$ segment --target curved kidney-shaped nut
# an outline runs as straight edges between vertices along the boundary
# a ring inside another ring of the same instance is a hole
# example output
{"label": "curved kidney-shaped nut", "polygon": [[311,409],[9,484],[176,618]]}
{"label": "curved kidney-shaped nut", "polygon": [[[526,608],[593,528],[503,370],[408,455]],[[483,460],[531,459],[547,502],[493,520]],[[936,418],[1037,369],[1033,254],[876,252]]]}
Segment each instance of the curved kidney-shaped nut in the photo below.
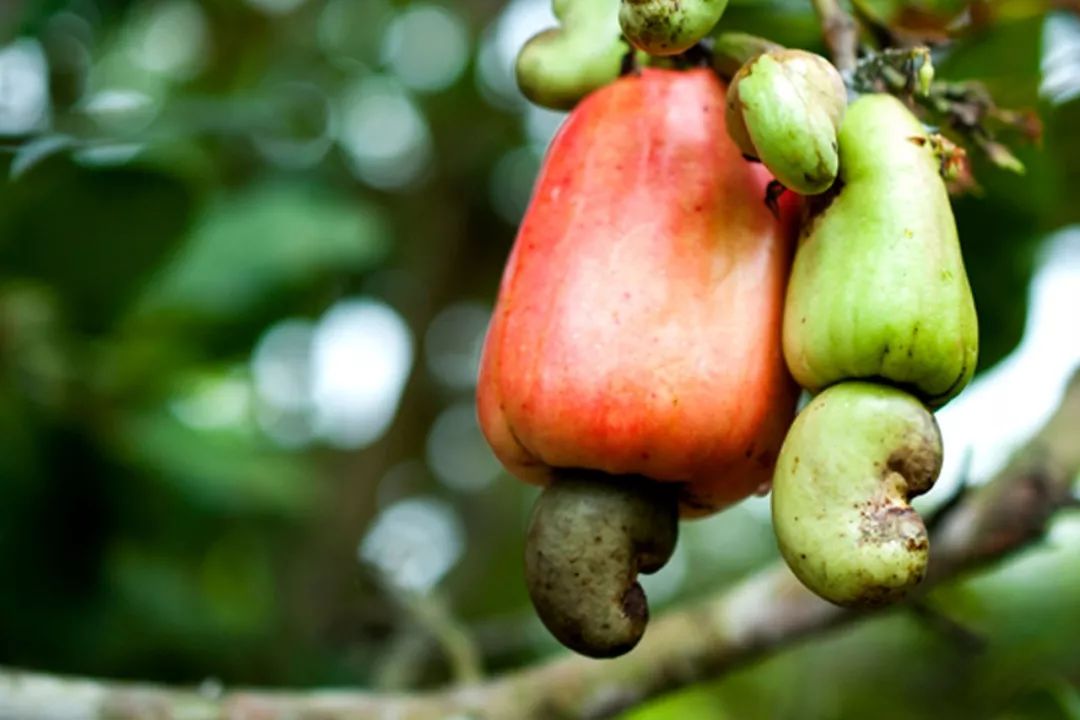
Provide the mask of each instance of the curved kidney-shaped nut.
{"label": "curved kidney-shaped nut", "polygon": [[678,505],[673,486],[625,476],[616,478],[589,471],[562,471],[544,491],[534,507],[526,542],[526,578],[530,596],[541,620],[558,640],[568,647],[589,657],[604,658],[624,654],[635,646],[643,634],[648,618],[647,599],[636,580],[638,573],[653,573],[669,560],[677,540]]}
{"label": "curved kidney-shaped nut", "polygon": [[518,85],[526,97],[536,104],[554,109],[569,109],[589,93],[611,82],[619,76],[623,59],[630,48],[621,38],[618,22],[618,6],[615,0],[557,0],[553,5],[561,27],[548,29],[536,35],[525,44],[518,55],[515,68]]}
{"label": "curved kidney-shaped nut", "polygon": [[822,391],[797,417],[781,449],[773,484],[772,519],[780,550],[791,570],[811,591],[838,605],[867,607],[885,604],[901,598],[924,578],[929,552],[927,530],[908,500],[930,489],[940,472],[943,453],[941,436],[933,416],[916,398],[895,388],[863,382],[845,382]]}

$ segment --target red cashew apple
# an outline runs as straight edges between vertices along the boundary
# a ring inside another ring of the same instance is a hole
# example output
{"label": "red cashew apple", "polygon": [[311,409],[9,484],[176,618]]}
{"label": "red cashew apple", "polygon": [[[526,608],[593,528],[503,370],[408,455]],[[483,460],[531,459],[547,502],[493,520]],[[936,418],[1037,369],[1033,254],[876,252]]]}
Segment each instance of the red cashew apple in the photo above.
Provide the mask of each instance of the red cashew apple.
{"label": "red cashew apple", "polygon": [[794,207],[783,201],[777,213],[765,201],[771,177],[763,167],[745,161],[725,130],[725,89],[711,71],[647,69],[591,93],[569,116],[552,143],[506,268],[482,358],[478,389],[480,427],[502,463],[521,480],[545,486],[530,525],[525,564],[530,593],[542,619],[561,641],[588,655],[609,656],[628,651],[643,632],[648,610],[635,575],[660,569],[674,548],[677,517],[710,514],[768,486],[780,445],[792,418],[797,390],[784,365],[781,346],[783,298],[795,234]]}

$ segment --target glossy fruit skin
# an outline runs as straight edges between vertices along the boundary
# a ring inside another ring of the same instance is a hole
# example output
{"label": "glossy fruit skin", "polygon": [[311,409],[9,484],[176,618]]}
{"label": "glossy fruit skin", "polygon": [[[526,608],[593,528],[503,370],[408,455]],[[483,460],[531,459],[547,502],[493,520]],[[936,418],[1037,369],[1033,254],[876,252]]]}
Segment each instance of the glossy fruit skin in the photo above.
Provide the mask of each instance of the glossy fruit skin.
{"label": "glossy fruit skin", "polygon": [[774,176],[787,188],[804,195],[812,195],[826,191],[836,179],[839,165],[837,136],[847,102],[847,92],[841,75],[825,58],[806,51],[781,49],[763,53],[745,63],[734,76],[727,98],[727,123],[733,138],[745,155],[760,159]]}
{"label": "glossy fruit skin", "polygon": [[724,130],[724,89],[710,70],[675,71],[646,68],[639,76],[625,77],[589,96],[575,109],[554,139],[506,268],[482,357],[477,408],[482,429],[500,461],[519,479],[542,485],[550,481],[553,468],[577,468],[684,483],[679,492],[683,516],[708,514],[767,486],[783,435],[791,420],[796,393],[783,362],[780,344],[782,302],[793,238],[792,207],[778,220],[763,202],[770,176],[759,166],[744,161]]}
{"label": "glossy fruit skin", "polygon": [[888,95],[865,95],[849,106],[839,137],[841,186],[836,196],[826,196],[804,226],[789,282],[784,322],[784,352],[790,370],[799,383],[814,392],[844,379],[876,378],[909,390],[933,408],[941,405],[959,393],[975,373],[978,341],[975,306],[964,268],[954,220],[939,166],[921,122],[898,100]]}
{"label": "glossy fruit skin", "polygon": [[924,577],[930,556],[927,528],[907,500],[930,489],[942,468],[943,450],[941,434],[931,413],[912,395],[884,385],[854,381],[835,384],[816,396],[794,421],[781,450],[773,483],[772,502],[773,525],[782,555],[796,576],[817,595],[842,606],[873,607],[896,601],[912,590]]}

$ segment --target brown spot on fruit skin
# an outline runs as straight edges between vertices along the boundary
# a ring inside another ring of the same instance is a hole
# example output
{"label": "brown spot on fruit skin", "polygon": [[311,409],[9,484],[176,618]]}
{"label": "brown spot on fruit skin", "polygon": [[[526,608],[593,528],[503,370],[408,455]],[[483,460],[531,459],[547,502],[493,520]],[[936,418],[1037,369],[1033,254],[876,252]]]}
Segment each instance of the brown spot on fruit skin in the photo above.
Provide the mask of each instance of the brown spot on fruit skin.
{"label": "brown spot on fruit skin", "polygon": [[894,542],[901,542],[909,549],[928,546],[926,530],[920,517],[910,505],[900,504],[897,498],[878,497],[864,503],[859,509],[860,521],[858,543],[863,544],[884,545]]}
{"label": "brown spot on fruit skin", "polygon": [[940,472],[942,457],[941,437],[932,415],[915,397],[895,388],[862,382],[848,382],[835,385],[818,395],[796,420],[782,449],[773,490],[773,520],[781,550],[793,571],[809,588],[831,602],[848,607],[863,608],[883,605],[902,598],[925,577],[929,556],[928,530],[908,500],[928,490]]}
{"label": "brown spot on fruit skin", "polygon": [[917,432],[912,434],[906,443],[892,451],[886,462],[887,470],[902,476],[906,489],[906,499],[911,499],[929,490],[941,471],[943,460],[940,433],[932,416],[926,413],[921,417]]}
{"label": "brown spot on fruit skin", "polygon": [[649,614],[646,596],[640,584],[636,583],[627,590],[622,599],[622,608],[627,617],[638,619],[643,622],[647,621]]}

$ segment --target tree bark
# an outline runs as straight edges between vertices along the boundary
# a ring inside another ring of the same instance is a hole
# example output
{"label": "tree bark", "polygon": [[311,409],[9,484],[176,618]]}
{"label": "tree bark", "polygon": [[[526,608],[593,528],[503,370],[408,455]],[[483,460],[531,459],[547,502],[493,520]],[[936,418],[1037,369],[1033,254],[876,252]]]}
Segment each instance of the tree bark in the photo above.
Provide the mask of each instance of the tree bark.
{"label": "tree bark", "polygon": [[[191,690],[87,679],[68,679],[10,669],[0,672],[0,720],[154,720],[177,717],[186,720],[335,720],[468,718],[472,720],[577,718],[602,719],[648,699],[719,675],[786,647],[807,636],[871,615],[834,607],[806,591],[783,565],[776,565],[703,603],[656,618],[637,650],[617,660],[595,661],[568,655],[482,683],[411,695],[337,691],[284,692],[253,690]],[[1070,382],[1058,408],[1045,425],[988,484],[966,490],[933,523],[931,568],[922,592],[1009,555],[1041,538],[1056,511],[1073,504],[1073,483],[1080,470],[1080,372]]]}
{"label": "tree bark", "polygon": [[858,28],[852,16],[841,7],[839,0],[811,0],[819,20],[825,42],[834,65],[845,75],[853,71],[856,64],[858,39]]}

